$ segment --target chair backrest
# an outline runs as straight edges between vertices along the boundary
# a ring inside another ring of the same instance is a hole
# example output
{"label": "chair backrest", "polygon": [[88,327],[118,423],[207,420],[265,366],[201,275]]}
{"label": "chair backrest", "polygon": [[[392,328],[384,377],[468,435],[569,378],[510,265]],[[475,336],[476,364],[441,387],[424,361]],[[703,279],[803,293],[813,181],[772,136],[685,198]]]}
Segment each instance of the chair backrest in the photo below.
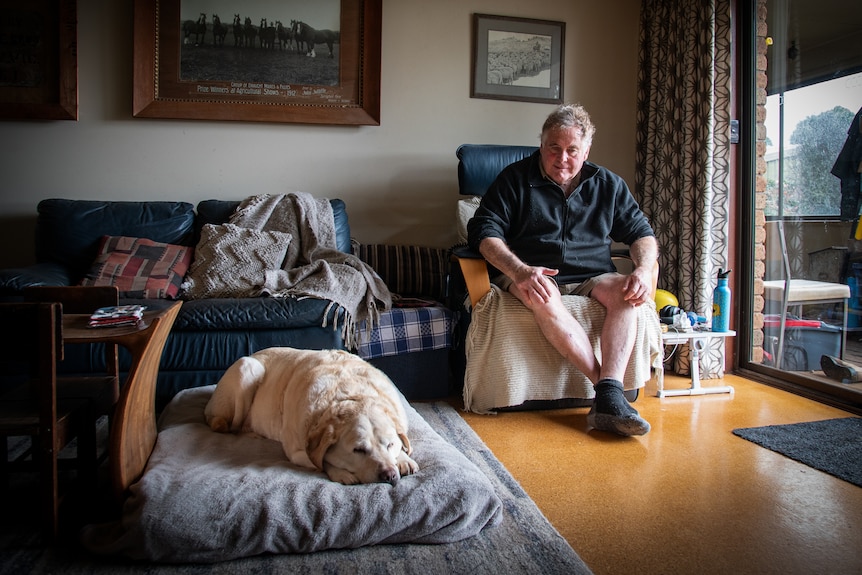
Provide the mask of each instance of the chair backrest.
{"label": "chair backrest", "polygon": [[505,167],[534,153],[539,148],[535,146],[503,145],[487,144],[462,144],[455,152],[459,160],[458,169],[459,195],[483,196],[491,184]]}
{"label": "chair backrest", "polygon": [[[25,301],[36,302],[59,302],[62,306],[61,313],[76,314],[90,314],[98,308],[119,305],[119,289],[115,286],[31,286],[23,289],[23,296]],[[105,345],[105,358],[106,372],[110,375],[119,376],[119,351],[117,345]],[[62,352],[59,359],[63,358]]]}
{"label": "chair backrest", "polygon": [[119,289],[115,286],[33,286],[23,289],[23,295],[25,301],[38,302],[58,302],[62,304],[64,313],[75,314],[91,313],[100,307],[115,306],[119,304]]}
{"label": "chair backrest", "polygon": [[40,419],[47,428],[53,428],[53,422],[56,417],[56,365],[61,355],[63,341],[62,330],[62,309],[60,304],[52,303],[13,302],[0,304],[0,364],[4,374],[12,384],[28,383],[31,396],[39,401]]}

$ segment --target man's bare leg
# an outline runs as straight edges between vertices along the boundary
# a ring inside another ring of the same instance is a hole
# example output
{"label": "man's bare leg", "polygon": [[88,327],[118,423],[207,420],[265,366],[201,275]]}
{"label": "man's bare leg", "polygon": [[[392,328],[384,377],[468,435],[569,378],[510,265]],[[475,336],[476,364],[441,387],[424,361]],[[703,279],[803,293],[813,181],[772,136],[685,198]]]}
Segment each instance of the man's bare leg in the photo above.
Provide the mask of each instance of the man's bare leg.
{"label": "man's bare leg", "polygon": [[638,309],[622,297],[622,284],[625,280],[625,276],[609,276],[596,284],[590,295],[606,308],[606,315],[601,337],[602,361],[601,376],[595,387],[596,397],[588,418],[588,423],[594,428],[627,436],[645,434],[650,430],[650,426],[624,396],[623,378],[635,343],[638,317]]}
{"label": "man's bare leg", "polygon": [[650,428],[649,423],[642,419],[624,396],[622,381],[635,339],[635,331],[631,328],[637,320],[637,310],[620,296],[615,300],[607,294],[614,290],[615,280],[598,284],[592,295],[601,303],[610,305],[602,333],[602,357],[607,359],[600,363],[593,352],[591,343],[583,328],[566,309],[557,290],[548,302],[530,301],[513,283],[508,290],[533,312],[540,330],[553,347],[592,381],[596,391],[596,397],[588,417],[589,424],[596,429],[613,432],[625,436],[646,434]]}

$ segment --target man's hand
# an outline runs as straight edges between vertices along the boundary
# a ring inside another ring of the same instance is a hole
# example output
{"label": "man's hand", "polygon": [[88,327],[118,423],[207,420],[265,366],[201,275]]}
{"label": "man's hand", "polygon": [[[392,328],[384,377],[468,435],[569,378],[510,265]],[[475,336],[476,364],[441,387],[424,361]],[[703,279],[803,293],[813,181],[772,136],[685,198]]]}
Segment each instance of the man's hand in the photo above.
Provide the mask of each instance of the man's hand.
{"label": "man's hand", "polygon": [[558,274],[558,270],[539,266],[530,266],[518,258],[508,247],[503,240],[496,238],[484,238],[480,244],[479,251],[488,262],[512,279],[514,288],[519,290],[521,300],[527,305],[532,302],[545,304],[550,300],[554,290],[558,289],[555,283],[548,278]]}
{"label": "man's hand", "polygon": [[634,306],[640,306],[651,298],[651,289],[652,271],[641,267],[637,267],[627,276],[623,286],[623,298]]}
{"label": "man's hand", "polygon": [[525,266],[519,269],[513,278],[513,283],[529,301],[539,303],[546,303],[552,298],[552,291],[557,289],[556,283],[548,278],[555,276],[560,272],[558,270],[537,266]]}

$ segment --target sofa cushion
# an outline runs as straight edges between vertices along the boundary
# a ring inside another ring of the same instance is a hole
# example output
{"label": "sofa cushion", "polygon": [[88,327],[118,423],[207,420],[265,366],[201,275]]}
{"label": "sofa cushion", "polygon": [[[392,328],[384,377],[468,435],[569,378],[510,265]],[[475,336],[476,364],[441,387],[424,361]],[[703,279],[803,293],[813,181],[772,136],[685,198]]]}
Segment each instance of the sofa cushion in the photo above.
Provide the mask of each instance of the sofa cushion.
{"label": "sofa cushion", "polygon": [[379,321],[370,333],[364,333],[356,354],[365,359],[369,359],[430,350],[447,349],[451,347],[455,321],[454,313],[443,305],[411,308],[393,308],[380,313]]}
{"label": "sofa cushion", "polygon": [[140,298],[160,298],[175,299],[178,294],[183,278],[191,263],[193,251],[190,247],[151,241],[147,239],[122,236],[103,236],[97,258],[80,284],[86,286],[118,286],[121,297]]}
{"label": "sofa cushion", "polygon": [[457,241],[459,245],[468,243],[468,238],[467,225],[469,221],[473,216],[477,210],[481,202],[481,196],[468,196],[458,200],[456,211],[456,231]]}
{"label": "sofa cushion", "polygon": [[55,199],[47,199],[39,202],[36,230],[36,257],[38,262],[56,262],[69,268],[72,283],[78,283],[90,267],[97,255],[102,237],[106,235],[144,238],[157,242],[189,246],[193,245],[194,205],[185,202],[159,201],[130,202],[126,201],[102,201]]}
{"label": "sofa cushion", "polygon": [[263,231],[226,224],[218,225],[206,224],[201,231],[201,237],[195,250],[196,256],[183,286],[183,298],[190,299],[236,297],[250,297],[258,295],[264,282],[264,270],[280,269],[292,237],[290,234],[274,231]]}
{"label": "sofa cushion", "polygon": [[373,268],[393,293],[403,297],[420,297],[431,298],[441,301],[445,298],[448,272],[448,251],[444,249],[409,245],[409,246],[382,244],[361,244],[359,248],[359,258]]}
{"label": "sofa cushion", "polygon": [[[240,204],[239,200],[213,200],[202,200],[197,207],[198,215],[195,226],[195,245],[200,237],[200,232],[205,224],[219,224],[228,223],[231,216]],[[329,199],[333,211],[336,239],[336,247],[340,252],[351,253],[351,235],[345,201],[338,199]]]}

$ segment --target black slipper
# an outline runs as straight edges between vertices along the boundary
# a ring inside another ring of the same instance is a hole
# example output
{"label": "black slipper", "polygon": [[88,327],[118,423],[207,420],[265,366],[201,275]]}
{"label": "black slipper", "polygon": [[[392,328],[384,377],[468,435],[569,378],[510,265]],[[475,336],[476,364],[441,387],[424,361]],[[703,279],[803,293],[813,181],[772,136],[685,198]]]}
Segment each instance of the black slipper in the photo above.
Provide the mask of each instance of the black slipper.
{"label": "black slipper", "polygon": [[858,368],[836,357],[826,355],[822,355],[820,361],[821,368],[828,377],[834,380],[844,383],[852,383],[862,381],[862,374]]}

